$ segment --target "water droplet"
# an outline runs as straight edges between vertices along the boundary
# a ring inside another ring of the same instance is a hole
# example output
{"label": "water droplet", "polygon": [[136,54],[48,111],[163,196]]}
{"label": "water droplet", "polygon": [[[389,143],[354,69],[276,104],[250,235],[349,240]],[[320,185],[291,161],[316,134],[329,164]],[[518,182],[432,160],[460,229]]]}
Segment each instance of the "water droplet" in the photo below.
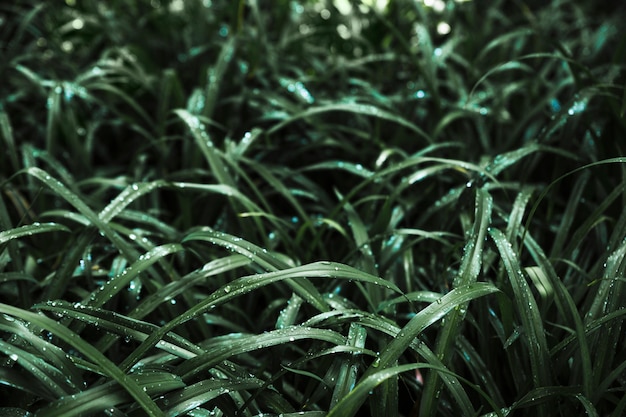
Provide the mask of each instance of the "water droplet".
{"label": "water droplet", "polygon": [[78,30],[82,29],[84,26],[84,22],[82,19],[78,18],[77,18],[72,21],[72,25],[73,29]]}
{"label": "water droplet", "polygon": [[568,113],[569,115],[573,115],[582,112],[586,109],[587,104],[587,100],[582,100],[580,101],[575,101],[572,106],[568,109]]}
{"label": "water droplet", "polygon": [[550,107],[553,112],[557,112],[561,110],[561,105],[558,99],[556,98],[552,98],[550,101]]}

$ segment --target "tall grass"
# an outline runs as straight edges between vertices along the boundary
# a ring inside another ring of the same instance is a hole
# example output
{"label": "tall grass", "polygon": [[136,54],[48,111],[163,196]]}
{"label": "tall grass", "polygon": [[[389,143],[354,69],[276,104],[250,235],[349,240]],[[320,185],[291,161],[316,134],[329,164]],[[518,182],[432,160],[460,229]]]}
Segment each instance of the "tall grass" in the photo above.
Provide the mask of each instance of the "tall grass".
{"label": "tall grass", "polygon": [[620,30],[625,8],[584,2],[389,1],[160,1],[39,3],[30,0],[1,7],[0,171],[0,412],[26,416],[184,416],[242,415],[371,416],[621,416],[626,410],[625,288],[626,244],[625,68],[626,38]]}

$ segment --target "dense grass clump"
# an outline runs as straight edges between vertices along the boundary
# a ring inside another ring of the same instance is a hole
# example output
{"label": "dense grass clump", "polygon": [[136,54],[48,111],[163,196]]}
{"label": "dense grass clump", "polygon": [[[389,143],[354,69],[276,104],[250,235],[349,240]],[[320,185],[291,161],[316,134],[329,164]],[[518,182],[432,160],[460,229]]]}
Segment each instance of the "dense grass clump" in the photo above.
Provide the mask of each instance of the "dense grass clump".
{"label": "dense grass clump", "polygon": [[23,416],[298,416],[622,416],[626,411],[626,164],[626,37],[622,29],[626,11],[618,2],[522,1],[187,0],[23,2],[0,8],[0,413]]}

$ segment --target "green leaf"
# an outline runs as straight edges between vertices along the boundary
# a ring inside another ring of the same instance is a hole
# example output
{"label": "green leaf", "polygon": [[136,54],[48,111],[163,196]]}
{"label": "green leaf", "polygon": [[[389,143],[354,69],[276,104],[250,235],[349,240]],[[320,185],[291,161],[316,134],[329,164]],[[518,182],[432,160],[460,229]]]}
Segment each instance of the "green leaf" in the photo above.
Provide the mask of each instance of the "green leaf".
{"label": "green leaf", "polygon": [[[64,397],[39,410],[36,415],[46,417],[58,416],[77,417],[97,413],[128,402],[132,399],[119,385],[111,382],[96,386],[73,395]],[[177,376],[170,373],[157,371],[151,372],[130,374],[128,378],[134,381],[148,396],[158,396],[185,387],[183,381]]]}
{"label": "green leaf", "polygon": [[11,240],[26,236],[31,236],[36,234],[50,232],[54,231],[58,231],[71,232],[66,226],[54,223],[43,223],[35,222],[35,223],[28,225],[23,226],[13,229],[2,231],[0,233],[0,244],[6,243]]}
{"label": "green leaf", "polygon": [[153,191],[158,188],[162,187],[168,183],[160,180],[147,183],[135,183],[128,186],[99,213],[99,216],[102,221],[107,223],[114,219],[118,215],[130,204],[138,198]]}
{"label": "green leaf", "polygon": [[[604,358],[602,352],[607,344],[606,335],[594,339],[602,344],[596,349],[591,345],[587,333],[600,327],[596,320],[592,320],[585,326],[576,303],[561,279],[557,274],[547,257],[539,245],[528,233],[525,238],[524,243],[531,255],[538,265],[534,271],[543,277],[544,286],[549,289],[554,296],[560,316],[568,320],[567,324],[574,327],[574,333],[553,347],[552,352],[555,359],[568,363],[573,351],[579,356],[580,360],[572,361],[571,368],[574,373],[581,376],[584,395],[589,398],[594,398],[595,392],[604,392],[604,388],[598,386],[598,381],[593,380],[604,374],[600,372],[593,372],[591,351],[595,352],[593,357],[599,359]],[[598,289],[596,305],[601,306],[607,301],[601,294],[605,292]],[[604,320],[613,314],[605,312],[597,315],[599,320]],[[573,341],[577,341],[576,346],[565,349],[568,344]],[[610,279],[605,284],[605,288],[611,286]],[[586,319],[589,320],[592,311],[588,311]],[[560,356],[554,356],[555,352],[559,352]],[[606,325],[607,329],[613,327]],[[611,310],[610,306],[607,311]]]}
{"label": "green leaf", "polygon": [[187,111],[182,109],[175,110],[176,115],[182,119],[189,128],[197,144],[207,161],[212,173],[214,174],[219,184],[222,184],[236,189],[237,185],[228,171],[222,160],[222,154],[215,146],[204,126],[196,116]]}
{"label": "green leaf", "polygon": [[166,256],[185,250],[181,244],[166,244],[152,249],[138,258],[136,262],[120,273],[109,280],[98,290],[92,293],[88,302],[91,306],[98,307],[103,305],[121,291],[125,290],[126,286],[141,273]]}
{"label": "green leaf", "polygon": [[166,416],[173,417],[182,415],[188,411],[192,410],[209,401],[222,395],[232,395],[232,393],[241,390],[247,390],[258,389],[263,386],[263,381],[255,378],[243,378],[239,379],[225,379],[203,380],[187,387],[177,393],[165,396],[163,401],[169,405],[166,411]]}
{"label": "green leaf", "polygon": [[139,257],[139,253],[126,242],[107,224],[108,222],[101,220],[99,216],[95,214],[93,210],[77,195],[73,193],[59,181],[52,177],[47,173],[39,168],[35,167],[31,167],[26,170],[27,173],[41,181],[47,186],[56,194],[64,199],[73,206],[111,241],[128,259],[133,260]]}
{"label": "green leaf", "polygon": [[19,347],[21,343],[16,343],[16,337],[22,340],[30,345],[29,352],[44,360],[62,373],[62,378],[58,379],[58,384],[62,386],[66,385],[70,386],[69,391],[72,392],[83,386],[84,381],[81,371],[75,365],[61,348],[41,338],[38,330],[29,328],[26,323],[7,315],[0,315],[0,329],[14,335],[11,341],[15,346]]}
{"label": "green leaf", "polygon": [[42,383],[48,391],[48,398],[62,397],[66,394],[77,391],[76,387],[68,387],[61,371],[48,363],[36,355],[20,348],[0,340],[0,352],[4,353],[10,359],[15,362],[32,375],[34,379]]}
{"label": "green leaf", "polygon": [[[217,232],[207,228],[203,228],[202,230],[191,233],[183,239],[183,242],[198,240],[204,240],[224,247],[229,250],[234,251],[250,259],[264,269],[270,271],[275,271],[288,268],[291,266],[280,258],[265,249],[237,237],[221,232]],[[319,292],[304,276],[301,280],[295,281],[291,279],[285,281],[296,293],[309,302],[321,311],[325,311],[327,307]]]}
{"label": "green leaf", "polygon": [[342,103],[331,104],[309,108],[298,114],[297,114],[286,120],[277,124],[267,131],[268,135],[273,134],[297,120],[310,117],[316,115],[331,112],[347,112],[359,115],[374,117],[394,122],[414,132],[429,143],[433,142],[430,136],[420,128],[413,123],[397,115],[370,104]]}
{"label": "green leaf", "polygon": [[[142,341],[146,339],[148,335],[159,329],[158,326],[145,322],[124,316],[117,313],[77,303],[73,304],[62,301],[53,301],[43,304],[39,304],[33,307],[41,310],[53,312],[59,315],[73,318],[85,323],[108,331],[123,336],[127,339]],[[179,357],[186,359],[192,358],[203,352],[202,349],[176,334],[171,333],[165,335],[157,345],[159,349],[169,352]]]}
{"label": "green leaf", "polygon": [[[473,227],[464,249],[464,253],[459,271],[453,282],[453,288],[461,288],[476,283],[481,269],[483,252],[483,245],[485,241],[488,229],[491,223],[491,215],[493,204],[493,200],[486,190],[480,188],[476,190],[475,219]],[[454,342],[458,337],[468,304],[462,304],[449,313],[444,326],[437,339],[435,353],[444,365],[448,365],[454,352]],[[426,380],[420,411],[423,415],[431,415],[435,413],[437,398],[436,392],[440,389],[441,381],[434,375]]]}
{"label": "green leaf", "polygon": [[137,383],[129,377],[115,364],[108,359],[89,343],[85,341],[77,334],[53,320],[38,314],[0,303],[0,312],[11,316],[18,317],[22,319],[49,331],[63,341],[80,353],[97,367],[101,373],[108,376],[119,383],[137,402],[150,417],[162,417],[163,413]]}
{"label": "green leaf", "polygon": [[551,385],[550,365],[549,352],[542,319],[538,306],[522,272],[522,267],[508,240],[500,230],[492,228],[489,233],[496,244],[510,281],[518,314],[521,320],[524,333],[525,346],[530,360],[532,380],[535,387],[541,387]]}
{"label": "green leaf", "polygon": [[423,364],[407,364],[379,370],[366,376],[356,385],[354,389],[339,401],[328,413],[327,417],[352,417],[357,413],[366,399],[375,388],[386,380],[398,374],[416,369],[430,367],[429,365]]}
{"label": "green leaf", "polygon": [[[211,294],[182,314],[171,321],[150,335],[124,362],[121,366],[122,369],[129,369],[137,361],[166,334],[177,326],[190,320],[199,315],[207,312],[219,305],[226,303],[242,295],[246,294],[273,283],[281,281],[307,278],[335,278],[361,281],[383,286],[394,291],[401,292],[395,285],[389,282],[362,272],[348,266],[332,262],[322,261],[306,265],[273,272],[242,277],[228,283]],[[320,311],[329,311],[324,301],[320,298]],[[317,303],[309,294],[299,294],[302,298],[311,300]],[[474,293],[481,291],[475,289]]]}
{"label": "green leaf", "polygon": [[483,296],[499,291],[496,287],[491,284],[485,283],[473,283],[461,287],[457,287],[436,301],[420,311],[404,326],[400,332],[386,348],[381,353],[375,367],[370,367],[365,375],[371,374],[377,367],[385,368],[398,359],[421,332],[434,323],[445,316],[457,306]]}
{"label": "green leaf", "polygon": [[202,109],[202,114],[206,117],[211,118],[218,101],[218,96],[220,88],[226,78],[227,80],[226,72],[235,54],[237,47],[237,37],[233,36],[223,43],[222,48],[218,57],[215,66],[208,69],[207,74],[206,96],[205,99],[204,109]]}
{"label": "green leaf", "polygon": [[199,373],[203,372],[230,357],[273,346],[289,344],[301,340],[322,340],[337,345],[345,345],[345,337],[331,330],[297,326],[292,326],[258,334],[233,334],[214,338],[203,346],[204,353],[186,361],[177,368],[177,372],[186,380]]}
{"label": "green leaf", "polygon": [[[336,384],[333,391],[330,406],[331,409],[350,393],[351,390],[355,387],[357,380],[357,376],[359,365],[354,355],[353,355],[341,361],[340,369],[338,375]],[[351,323],[349,330],[348,336],[346,341],[346,345],[358,348],[364,348],[367,337],[367,333],[365,328],[355,323]]]}

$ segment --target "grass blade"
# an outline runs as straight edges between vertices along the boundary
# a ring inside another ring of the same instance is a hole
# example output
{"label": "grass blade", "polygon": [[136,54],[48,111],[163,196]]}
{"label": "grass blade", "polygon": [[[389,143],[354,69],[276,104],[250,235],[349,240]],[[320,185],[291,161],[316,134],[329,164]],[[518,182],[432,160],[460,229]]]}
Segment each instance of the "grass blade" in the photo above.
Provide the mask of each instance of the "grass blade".
{"label": "grass blade", "polygon": [[401,117],[373,105],[367,104],[339,103],[331,104],[309,108],[300,113],[293,116],[292,117],[277,124],[267,131],[268,135],[272,135],[286,126],[300,119],[308,118],[320,114],[332,112],[347,112],[360,115],[373,117],[391,121],[408,129],[414,132],[428,143],[434,142],[429,135],[413,123]]}
{"label": "grass blade", "polygon": [[[322,261],[306,265],[283,270],[239,278],[221,287],[203,300],[150,335],[124,362],[121,366],[122,369],[130,369],[143,355],[169,332],[179,325],[188,321],[210,310],[216,306],[223,304],[240,296],[276,282],[297,278],[337,278],[351,280],[358,280],[384,286],[389,289],[401,291],[392,284],[377,277],[371,276],[348,266],[330,262]],[[473,288],[468,291],[474,295],[486,290],[479,288]],[[465,292],[452,298],[462,300],[469,295]],[[321,304],[320,312],[328,311],[326,304]],[[300,295],[305,299],[311,298],[308,294],[304,296]],[[323,299],[319,302],[324,303]]]}
{"label": "grass blade", "polygon": [[419,312],[403,327],[401,331],[387,347],[381,353],[380,358],[375,367],[370,367],[366,373],[366,377],[373,372],[377,367],[383,368],[388,366],[399,358],[416,337],[426,328],[445,316],[457,306],[483,296],[500,291],[494,286],[487,283],[474,283],[461,287],[457,287],[430,305]]}
{"label": "grass blade", "polygon": [[[358,365],[353,354],[348,360],[342,361],[336,383],[331,400],[330,406],[331,410],[342,399],[348,395],[351,390],[355,387],[357,379]],[[365,328],[355,323],[351,323],[346,343],[346,346],[352,346],[358,348],[364,348],[367,336],[367,333]]]}
{"label": "grass blade", "polygon": [[77,334],[53,320],[38,314],[0,303],[0,312],[12,316],[25,320],[49,331],[82,354],[96,366],[97,366],[100,372],[109,376],[120,384],[137,402],[150,417],[162,417],[163,413],[137,383],[100,352],[84,340]]}
{"label": "grass blade", "polygon": [[[37,415],[47,417],[59,416],[76,417],[94,414],[98,412],[102,412],[129,401],[131,397],[120,386],[111,382],[81,392],[71,396],[67,396],[56,401],[38,411]],[[162,395],[168,392],[183,388],[185,385],[179,377],[170,373],[157,371],[130,375],[130,377],[147,395],[154,396]]]}
{"label": "grass blade", "polygon": [[[143,341],[153,332],[158,330],[158,326],[145,322],[127,317],[120,314],[97,308],[80,304],[73,304],[61,301],[54,301],[34,306],[34,308],[55,313],[62,316],[66,316],[122,336],[126,339],[131,339],[139,341]],[[160,349],[166,351],[184,359],[189,359],[195,357],[203,350],[178,335],[172,333],[164,336],[163,338],[156,346]]]}
{"label": "grass blade", "polygon": [[[490,235],[496,244],[510,281],[513,292],[516,308],[521,320],[524,334],[525,347],[529,358],[534,388],[545,387],[551,385],[551,378],[549,352],[544,329],[538,306],[522,272],[520,263],[509,242],[503,233],[493,227],[490,231]],[[540,407],[540,413],[548,415],[546,407]]]}
{"label": "grass blade", "polygon": [[166,256],[184,250],[183,246],[179,244],[168,244],[156,247],[138,258],[137,261],[118,275],[107,281],[103,287],[92,294],[88,302],[92,307],[100,307],[113,298],[118,293],[126,288],[131,280],[135,279],[138,275]]}
{"label": "grass blade", "polygon": [[26,236],[31,236],[40,233],[45,233],[55,231],[59,231],[70,232],[70,229],[62,225],[54,223],[42,223],[36,222],[29,225],[22,226],[14,229],[6,230],[0,232],[0,245],[5,243],[11,240]]}
{"label": "grass blade", "polygon": [[370,394],[375,388],[386,380],[401,373],[428,366],[423,364],[409,364],[397,366],[390,368],[383,369],[369,375],[361,380],[349,394],[341,399],[328,413],[327,417],[338,417],[336,416],[349,417],[354,416],[358,412],[362,405]]}
{"label": "grass blade", "polygon": [[[482,263],[483,248],[488,228],[491,223],[491,215],[493,204],[493,200],[486,190],[480,188],[476,190],[475,219],[473,227],[464,249],[464,254],[459,271],[453,282],[453,288],[460,288],[475,283],[479,275]],[[468,304],[464,304],[457,307],[447,315],[445,324],[436,342],[435,353],[444,365],[448,366],[454,351],[454,342],[458,337]],[[426,379],[420,412],[424,415],[433,415],[436,407],[437,397],[436,393],[441,388],[441,382],[435,373],[431,377]]]}
{"label": "grass blade", "polygon": [[297,326],[292,326],[263,333],[250,335],[234,334],[214,338],[204,346],[204,353],[186,361],[177,368],[177,372],[186,380],[197,374],[202,372],[231,357],[261,349],[293,342],[300,340],[321,340],[337,345],[344,345],[346,341],[345,337],[331,330]]}

